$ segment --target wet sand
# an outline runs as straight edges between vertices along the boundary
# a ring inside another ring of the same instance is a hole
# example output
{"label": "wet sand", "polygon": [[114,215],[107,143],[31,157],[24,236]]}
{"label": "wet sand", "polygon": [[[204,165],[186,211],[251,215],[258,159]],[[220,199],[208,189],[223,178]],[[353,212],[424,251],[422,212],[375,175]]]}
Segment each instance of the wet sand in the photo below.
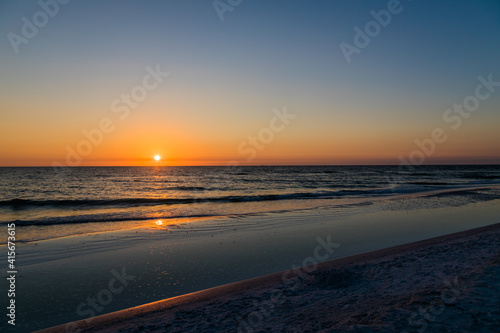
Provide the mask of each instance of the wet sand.
{"label": "wet sand", "polygon": [[[325,262],[305,268],[290,270],[209,289],[47,329],[41,332],[187,332],[191,331],[216,332],[249,332],[264,331],[287,332],[392,332],[396,331],[417,332],[431,331],[493,332],[498,328],[500,317],[498,306],[500,302],[500,223],[489,226]],[[321,250],[328,251],[328,245]]]}

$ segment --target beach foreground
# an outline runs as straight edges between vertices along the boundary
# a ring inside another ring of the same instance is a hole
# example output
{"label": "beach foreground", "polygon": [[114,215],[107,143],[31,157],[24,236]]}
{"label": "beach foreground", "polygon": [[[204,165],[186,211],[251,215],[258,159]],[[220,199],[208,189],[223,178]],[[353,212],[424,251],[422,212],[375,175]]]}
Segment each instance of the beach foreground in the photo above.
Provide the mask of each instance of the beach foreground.
{"label": "beach foreground", "polygon": [[211,332],[228,331],[339,332],[404,331],[409,332],[440,331],[493,332],[498,328],[500,314],[498,309],[500,290],[500,223],[485,227],[325,262],[300,269],[296,268],[286,271],[209,289],[47,329],[39,332],[127,332],[134,331],[153,332],[160,331],[177,332],[196,331]]}

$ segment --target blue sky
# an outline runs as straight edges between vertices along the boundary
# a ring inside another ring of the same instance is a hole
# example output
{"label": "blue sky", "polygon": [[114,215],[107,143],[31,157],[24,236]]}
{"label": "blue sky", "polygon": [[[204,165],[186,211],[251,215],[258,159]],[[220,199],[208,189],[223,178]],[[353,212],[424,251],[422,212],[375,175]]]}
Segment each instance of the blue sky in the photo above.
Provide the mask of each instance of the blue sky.
{"label": "blue sky", "polygon": [[[334,149],[339,140],[352,143],[352,159],[364,157],[363,141],[372,146],[374,138],[388,136],[376,147],[384,161],[397,160],[397,155],[411,152],[412,138],[423,137],[442,122],[442,113],[475,91],[478,76],[492,73],[500,82],[500,1],[400,1],[400,14],[393,14],[390,22],[348,64],[338,44],[343,42],[354,44],[354,26],[363,27],[374,18],[370,11],[386,10],[390,1],[267,1],[245,0],[225,14],[222,22],[212,1],[72,1],[59,7],[59,12],[15,53],[7,35],[11,32],[21,35],[22,17],[30,19],[41,9],[37,1],[1,1],[0,6],[0,86],[5,103],[0,112],[4,127],[32,126],[61,135],[48,138],[41,149],[50,151],[50,157],[37,156],[41,165],[64,154],[64,146],[74,143],[83,126],[89,126],[109,111],[109,102],[135,84],[144,74],[144,67],[159,64],[172,75],[166,84],[148,100],[150,107],[141,113],[152,122],[168,123],[195,132],[192,139],[235,146],[249,133],[257,131],[268,119],[272,108],[285,106],[300,115],[299,120],[267,151],[288,151],[282,163],[304,160],[313,163],[335,163],[337,157],[347,161],[350,157]],[[463,133],[453,133],[457,138],[442,146],[442,153],[432,157],[461,156],[457,148],[469,133],[477,133],[480,147],[488,147],[478,158],[500,161],[498,139],[500,92],[490,97],[464,126]],[[26,160],[30,158],[29,141],[44,140],[42,133],[33,129],[33,137],[11,131],[1,142],[12,140],[27,150]],[[391,149],[383,156],[385,140],[407,142]],[[2,160],[21,162],[5,148],[0,153]],[[462,156],[471,156],[478,152],[474,145],[466,145]],[[229,153],[214,152],[218,159],[232,158]],[[147,126],[148,122],[139,117],[135,121]],[[263,160],[272,160],[272,156],[262,153]],[[313,147],[314,154],[307,154],[308,147]],[[119,132],[116,138],[124,138],[125,133]]]}

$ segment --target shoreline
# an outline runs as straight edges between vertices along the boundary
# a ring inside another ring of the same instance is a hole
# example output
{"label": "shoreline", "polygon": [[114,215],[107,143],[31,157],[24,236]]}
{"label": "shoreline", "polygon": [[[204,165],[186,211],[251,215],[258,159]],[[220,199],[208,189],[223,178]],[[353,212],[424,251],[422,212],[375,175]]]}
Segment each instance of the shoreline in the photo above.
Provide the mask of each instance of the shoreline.
{"label": "shoreline", "polygon": [[[317,238],[331,236],[331,241],[341,245],[329,256],[322,252],[319,262],[382,249],[497,223],[500,200],[473,203],[457,207],[433,207],[432,203],[442,204],[446,197],[430,200],[405,200],[358,207],[351,211],[323,209],[291,213],[280,213],[242,218],[235,217],[189,224],[184,228],[165,230],[150,222],[155,229],[132,230],[71,237],[20,246],[18,259],[20,286],[17,296],[19,303],[19,323],[15,330],[30,332],[98,315],[106,314],[219,286],[305,265],[303,259],[311,256],[318,243]],[[102,293],[115,274],[124,270],[135,279],[118,292],[108,299]],[[90,303],[89,297],[98,297],[99,309]]]}
{"label": "shoreline", "polygon": [[[146,331],[167,325],[171,326],[172,331],[184,329],[197,324],[217,327],[217,323],[205,323],[203,317],[195,316],[197,322],[179,320],[177,325],[175,316],[184,313],[196,313],[197,309],[204,308],[208,317],[212,312],[217,313],[226,308],[226,303],[237,303],[246,298],[254,298],[257,302],[262,299],[262,295],[280,289],[282,294],[291,291],[283,286],[283,275],[286,271],[280,272],[245,280],[138,306],[92,318],[92,320],[86,319],[45,329],[37,332],[70,332],[80,328],[82,332],[91,331],[113,331],[126,330],[135,327],[151,325]],[[488,255],[481,252],[481,246],[475,245],[479,238],[497,236],[500,232],[500,222],[492,225],[387,248],[323,262],[318,264],[315,270],[305,274],[294,272],[289,273],[286,280],[291,280],[295,277],[307,277],[302,287],[311,289],[310,278],[324,280],[324,273],[336,276],[336,280],[351,279],[349,271],[344,271],[346,267],[361,266],[361,271],[383,261],[387,265],[397,257],[401,258],[399,264],[406,265],[415,252],[429,253],[438,251],[441,255],[433,254],[423,266],[430,271],[436,270],[438,263],[445,268],[451,261],[457,267],[483,264],[487,266],[484,262],[477,260],[473,263],[465,262],[454,257],[458,253],[450,253],[451,249],[461,249],[460,243],[470,243],[468,256],[474,257],[470,250],[470,246],[476,246],[476,252],[480,252],[483,257],[498,259],[498,246],[492,249],[484,249]],[[227,319],[218,329],[224,330],[231,328],[236,331],[244,320],[238,321],[238,314],[228,325]],[[277,302],[273,305],[276,310],[269,316],[274,319],[281,313],[283,305]],[[412,287],[411,282],[405,290],[416,290],[421,291],[425,286]],[[314,305],[310,305],[306,310],[296,310],[302,314],[308,310],[315,312]],[[299,294],[292,297],[300,299],[310,297]],[[350,288],[336,285],[333,290]],[[249,316],[248,310],[242,310],[240,314],[244,317],[245,313]],[[399,281],[409,278],[413,281],[413,277],[405,275]],[[333,285],[328,277],[326,285]],[[457,262],[446,260],[451,256]],[[262,320],[259,324],[266,325],[266,321]],[[250,325],[246,322],[246,326],[251,327],[256,325]],[[405,295],[395,295],[400,298]],[[431,283],[426,285],[428,290]],[[424,274],[419,271],[418,276]],[[303,294],[310,294],[304,290]],[[495,247],[495,243],[490,246]],[[326,290],[331,291],[331,287]],[[349,282],[345,281],[340,284]]]}
{"label": "shoreline", "polygon": [[[423,198],[431,198],[437,195],[444,195],[458,193],[471,190],[494,189],[500,189],[500,185],[496,184],[481,185],[476,184],[474,185],[464,185],[446,189],[435,189],[416,192],[407,194],[401,193],[388,196],[377,196],[366,198],[355,198],[313,199],[302,207],[297,207],[286,209],[262,210],[240,214],[227,214],[207,216],[173,217],[154,217],[138,220],[103,221],[87,222],[75,225],[70,223],[59,225],[55,224],[43,225],[22,225],[21,228],[25,228],[24,233],[28,230],[34,230],[27,233],[40,232],[39,227],[47,229],[57,227],[67,230],[60,235],[55,237],[51,234],[50,238],[38,238],[26,240],[18,240],[18,243],[23,243],[28,245],[41,242],[52,241],[72,237],[78,237],[95,234],[100,234],[110,232],[123,232],[134,228],[139,229],[143,228],[149,223],[149,228],[155,225],[152,223],[156,221],[161,221],[165,227],[179,225],[195,223],[199,221],[205,222],[209,220],[226,219],[236,216],[249,217],[260,215],[270,215],[283,213],[291,213],[291,214],[324,209],[335,209],[339,207],[349,207],[354,208],[368,203],[372,204],[389,203],[404,200],[409,200]],[[8,245],[0,242],[0,247]],[[14,220],[13,223],[19,223]]]}

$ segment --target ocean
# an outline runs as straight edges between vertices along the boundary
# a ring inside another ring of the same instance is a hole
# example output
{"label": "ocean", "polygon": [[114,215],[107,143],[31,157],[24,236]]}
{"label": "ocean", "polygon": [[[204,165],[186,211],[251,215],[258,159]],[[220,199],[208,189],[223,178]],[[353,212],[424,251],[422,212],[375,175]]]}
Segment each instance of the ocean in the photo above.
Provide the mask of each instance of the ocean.
{"label": "ocean", "polygon": [[[0,265],[4,278],[9,277],[7,239],[8,225],[15,225],[16,327],[0,322],[0,331],[28,332],[148,303],[197,291],[310,264],[318,244],[329,245],[328,251],[320,262],[497,223],[500,216],[500,166],[477,166],[421,166],[412,168],[392,166],[276,166],[210,167],[81,167],[57,169],[37,167],[25,168],[0,168],[0,222],[6,232],[1,240]],[[108,292],[109,285],[118,276],[128,276],[120,292]],[[4,297],[0,304],[6,307],[8,298]],[[97,307],[92,302],[96,297],[100,303]]]}
{"label": "ocean", "polygon": [[443,206],[473,200],[490,200],[498,198],[500,193],[493,187],[500,184],[500,166],[475,166],[427,166],[409,167],[387,166],[258,166],[212,167],[81,167],[68,168],[32,167],[18,167],[0,168],[0,224],[5,225],[13,222],[20,231],[17,242],[31,242],[93,232],[127,229],[150,220],[166,224],[173,223],[178,220],[247,215],[308,209],[320,207],[344,207],[350,205],[369,204],[378,200],[405,195],[448,195],[450,191],[456,194],[454,201],[442,201]]}

